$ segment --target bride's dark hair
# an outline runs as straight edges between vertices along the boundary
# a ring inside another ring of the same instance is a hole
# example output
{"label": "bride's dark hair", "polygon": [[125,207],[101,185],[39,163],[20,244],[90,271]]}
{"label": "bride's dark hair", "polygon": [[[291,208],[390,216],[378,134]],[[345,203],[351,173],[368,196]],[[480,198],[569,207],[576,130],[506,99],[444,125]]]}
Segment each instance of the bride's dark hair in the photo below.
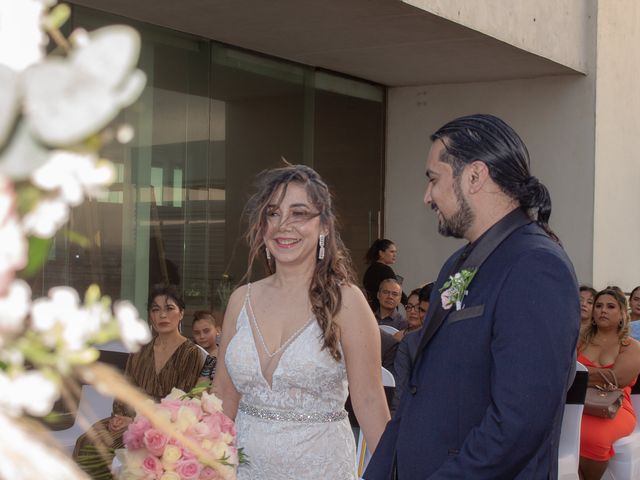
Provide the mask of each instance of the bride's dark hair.
{"label": "bride's dark hair", "polygon": [[[323,333],[323,348],[328,349],[333,358],[339,362],[342,356],[338,343],[338,325],[332,320],[342,307],[341,287],[355,282],[351,259],[336,229],[336,218],[332,206],[331,194],[326,184],[312,168],[302,165],[288,165],[281,168],[266,170],[259,174],[256,181],[257,192],[250,198],[245,209],[245,215],[248,222],[248,229],[245,237],[249,247],[248,267],[246,277],[250,280],[254,263],[259,257],[263,258],[270,273],[274,273],[276,268],[275,260],[267,260],[263,238],[266,231],[268,205],[280,203],[284,197],[288,184],[295,183],[301,185],[305,190],[311,202],[318,211],[321,225],[326,234],[324,259],[318,260],[316,254],[316,263],[309,288],[309,297],[312,311]],[[279,192],[278,198],[273,198]]]}

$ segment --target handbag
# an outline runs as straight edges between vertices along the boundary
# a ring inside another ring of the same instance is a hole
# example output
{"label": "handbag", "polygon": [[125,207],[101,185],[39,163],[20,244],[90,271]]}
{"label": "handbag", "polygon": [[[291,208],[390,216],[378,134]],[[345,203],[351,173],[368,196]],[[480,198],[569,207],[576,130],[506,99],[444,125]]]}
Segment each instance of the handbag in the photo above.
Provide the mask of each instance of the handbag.
{"label": "handbag", "polygon": [[[590,386],[587,388],[584,406],[584,413],[590,415],[604,418],[613,419],[616,415],[622,403],[623,397],[623,391],[619,388],[616,374],[611,370],[603,370],[599,372],[604,381],[604,386]],[[606,376],[604,372],[608,372]]]}

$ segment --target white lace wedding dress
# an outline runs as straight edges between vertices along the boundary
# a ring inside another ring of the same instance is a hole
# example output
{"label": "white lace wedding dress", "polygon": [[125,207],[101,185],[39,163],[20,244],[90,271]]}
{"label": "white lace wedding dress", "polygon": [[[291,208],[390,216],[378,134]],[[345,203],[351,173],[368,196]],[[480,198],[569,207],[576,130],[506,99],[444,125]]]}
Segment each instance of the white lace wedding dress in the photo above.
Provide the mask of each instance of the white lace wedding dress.
{"label": "white lace wedding dress", "polygon": [[348,391],[344,361],[336,362],[327,350],[321,350],[321,329],[313,318],[284,344],[277,365],[273,372],[271,387],[263,375],[257,348],[264,348],[258,326],[255,341],[251,324],[254,319],[249,297],[250,285],[247,297],[237,320],[236,333],[228,345],[225,362],[235,387],[242,396],[236,420],[238,446],[244,448],[250,463],[239,467],[238,480],[254,479],[267,480],[291,479],[300,480],[355,480],[355,441],[344,406]]}

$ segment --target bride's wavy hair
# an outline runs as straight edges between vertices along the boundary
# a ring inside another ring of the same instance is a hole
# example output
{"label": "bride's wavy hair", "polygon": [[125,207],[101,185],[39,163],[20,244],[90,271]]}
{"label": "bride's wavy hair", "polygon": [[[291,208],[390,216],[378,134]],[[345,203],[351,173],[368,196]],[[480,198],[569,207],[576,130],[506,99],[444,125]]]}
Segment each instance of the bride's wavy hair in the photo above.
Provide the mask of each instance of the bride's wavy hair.
{"label": "bride's wavy hair", "polygon": [[267,213],[270,204],[281,204],[289,184],[296,183],[304,188],[311,202],[317,210],[322,228],[326,231],[324,259],[319,260],[316,253],[316,262],[309,289],[309,297],[312,311],[323,333],[323,348],[328,349],[333,358],[338,362],[342,357],[338,339],[338,325],[332,320],[340,310],[342,305],[341,287],[354,282],[354,272],[350,256],[337,230],[337,221],[332,206],[332,198],[328,187],[315,170],[307,166],[286,164],[288,166],[263,171],[257,176],[256,185],[257,191],[249,200],[245,208],[244,215],[248,225],[245,237],[249,247],[248,269],[245,278],[251,279],[254,264],[259,257],[265,261],[269,273],[274,273],[276,269],[275,261],[267,259],[264,238],[267,227]]}

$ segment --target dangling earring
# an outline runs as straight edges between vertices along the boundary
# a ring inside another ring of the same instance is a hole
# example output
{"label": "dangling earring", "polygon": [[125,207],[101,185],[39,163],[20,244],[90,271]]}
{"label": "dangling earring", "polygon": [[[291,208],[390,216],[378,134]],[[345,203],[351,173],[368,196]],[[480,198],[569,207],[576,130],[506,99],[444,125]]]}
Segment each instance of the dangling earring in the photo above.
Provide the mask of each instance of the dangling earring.
{"label": "dangling earring", "polygon": [[318,258],[319,260],[323,260],[325,256],[325,235],[320,233],[319,238],[319,245]]}
{"label": "dangling earring", "polygon": [[265,251],[267,260],[270,261],[271,259],[271,255],[269,250],[265,247]]}

